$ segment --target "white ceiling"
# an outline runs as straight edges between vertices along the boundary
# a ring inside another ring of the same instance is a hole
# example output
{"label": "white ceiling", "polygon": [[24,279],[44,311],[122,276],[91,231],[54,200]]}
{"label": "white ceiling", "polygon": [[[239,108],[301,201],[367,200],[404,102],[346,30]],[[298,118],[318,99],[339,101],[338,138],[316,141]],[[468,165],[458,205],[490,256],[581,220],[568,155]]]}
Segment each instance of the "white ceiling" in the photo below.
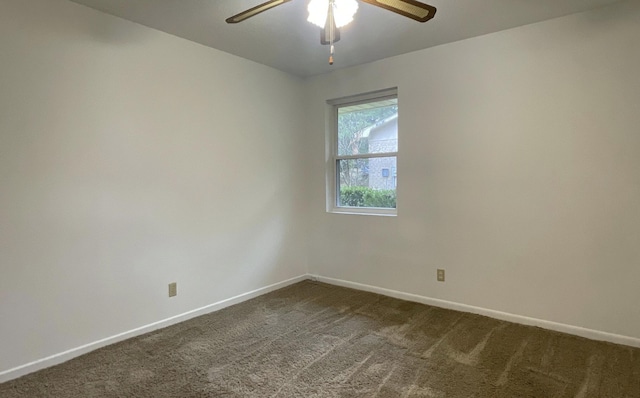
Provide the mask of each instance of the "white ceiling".
{"label": "white ceiling", "polygon": [[365,63],[442,44],[583,11],[613,3],[620,0],[432,0],[428,2],[438,8],[437,17],[426,23],[420,23],[362,2],[353,22],[341,30],[341,39],[336,45],[336,58],[333,66],[328,65],[328,47],[320,45],[320,29],[306,21],[308,0],[293,0],[238,24],[230,25],[224,22],[226,18],[267,0],[71,0],[78,3],[190,40],[303,77],[329,72],[336,69]]}

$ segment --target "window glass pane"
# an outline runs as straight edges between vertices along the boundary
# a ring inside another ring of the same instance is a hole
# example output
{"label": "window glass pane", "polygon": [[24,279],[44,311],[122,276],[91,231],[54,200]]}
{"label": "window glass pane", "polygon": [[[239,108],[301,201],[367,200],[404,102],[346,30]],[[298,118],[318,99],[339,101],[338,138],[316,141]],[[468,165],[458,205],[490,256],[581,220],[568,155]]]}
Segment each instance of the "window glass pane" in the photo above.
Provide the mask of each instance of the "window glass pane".
{"label": "window glass pane", "polygon": [[364,104],[344,106],[338,108],[338,155],[353,155],[373,153],[397,152],[398,144],[398,126],[397,121],[398,111],[397,98],[393,98]]}
{"label": "window glass pane", "polygon": [[338,178],[338,207],[364,207],[387,208],[396,208],[396,187],[397,183],[396,166],[397,157],[392,157],[347,159],[337,160]]}

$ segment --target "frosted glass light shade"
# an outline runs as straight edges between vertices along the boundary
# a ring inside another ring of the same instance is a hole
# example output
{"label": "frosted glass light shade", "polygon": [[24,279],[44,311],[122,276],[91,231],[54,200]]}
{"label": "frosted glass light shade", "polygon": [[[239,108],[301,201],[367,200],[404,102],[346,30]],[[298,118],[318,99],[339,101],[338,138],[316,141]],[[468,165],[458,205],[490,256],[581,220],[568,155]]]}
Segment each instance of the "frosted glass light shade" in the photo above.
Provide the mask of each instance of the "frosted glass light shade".
{"label": "frosted glass light shade", "polygon": [[[358,4],[356,0],[333,0],[334,16],[336,27],[340,28],[351,22],[358,8]],[[308,21],[324,29],[326,23],[329,5],[329,0],[310,0],[308,7],[309,14]]]}

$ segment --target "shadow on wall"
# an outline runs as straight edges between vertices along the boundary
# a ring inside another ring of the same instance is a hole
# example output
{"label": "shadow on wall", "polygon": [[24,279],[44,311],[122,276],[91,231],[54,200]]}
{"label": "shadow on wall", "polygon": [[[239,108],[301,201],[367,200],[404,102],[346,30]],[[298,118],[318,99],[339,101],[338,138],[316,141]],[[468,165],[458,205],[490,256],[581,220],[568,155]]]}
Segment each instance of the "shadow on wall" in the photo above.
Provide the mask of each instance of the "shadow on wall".
{"label": "shadow on wall", "polygon": [[[637,10],[640,9],[640,2],[631,0],[623,1],[624,6],[605,6],[598,12],[583,12],[575,15],[575,19],[573,19],[574,28],[571,33],[568,29],[562,37],[553,36],[548,38],[547,44],[551,46],[560,46],[565,42],[573,43],[574,38],[594,40],[601,38],[603,34],[613,29],[618,29],[620,26],[627,25],[631,28],[639,23]],[[538,38],[533,35],[527,37],[533,40],[532,45],[533,49],[539,45]],[[565,19],[559,20],[558,23],[567,23]],[[633,35],[629,35],[629,40],[634,40]]]}
{"label": "shadow on wall", "polygon": [[[147,41],[155,32],[146,30],[128,21],[116,18],[105,18],[102,12],[74,2],[65,1],[37,0],[39,1],[29,0],[35,3],[30,9],[31,16],[43,20],[38,25],[47,36],[58,34],[62,36],[71,36],[75,41],[79,37],[85,37],[98,42],[115,45],[123,45]],[[61,13],[74,15],[74,24],[53,23],[51,16]],[[20,15],[20,12],[15,12],[14,15]],[[62,10],[63,6],[69,9]],[[51,31],[57,28],[57,32]],[[8,4],[9,9],[13,6]],[[28,25],[35,26],[33,23]],[[18,3],[17,7],[21,7]]]}
{"label": "shadow on wall", "polygon": [[143,42],[147,40],[147,34],[141,29],[136,26],[126,24],[111,18],[99,18],[92,26],[88,27],[88,31],[83,33],[87,34],[93,39],[102,43],[119,45]]}

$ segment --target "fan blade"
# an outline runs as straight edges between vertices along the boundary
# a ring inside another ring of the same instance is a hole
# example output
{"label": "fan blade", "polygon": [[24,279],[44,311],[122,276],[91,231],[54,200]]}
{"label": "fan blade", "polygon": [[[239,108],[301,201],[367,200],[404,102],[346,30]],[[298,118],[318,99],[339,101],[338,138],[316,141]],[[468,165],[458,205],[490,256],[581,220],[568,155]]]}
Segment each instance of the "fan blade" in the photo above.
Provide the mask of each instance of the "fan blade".
{"label": "fan blade", "polygon": [[401,15],[415,20],[419,22],[424,22],[428,21],[434,17],[436,13],[436,8],[430,5],[414,0],[360,0],[366,3],[391,11]]}
{"label": "fan blade", "polygon": [[258,14],[268,10],[272,8],[290,1],[292,0],[269,0],[269,1],[235,15],[227,19],[226,18],[226,22],[232,24],[241,22]]}

